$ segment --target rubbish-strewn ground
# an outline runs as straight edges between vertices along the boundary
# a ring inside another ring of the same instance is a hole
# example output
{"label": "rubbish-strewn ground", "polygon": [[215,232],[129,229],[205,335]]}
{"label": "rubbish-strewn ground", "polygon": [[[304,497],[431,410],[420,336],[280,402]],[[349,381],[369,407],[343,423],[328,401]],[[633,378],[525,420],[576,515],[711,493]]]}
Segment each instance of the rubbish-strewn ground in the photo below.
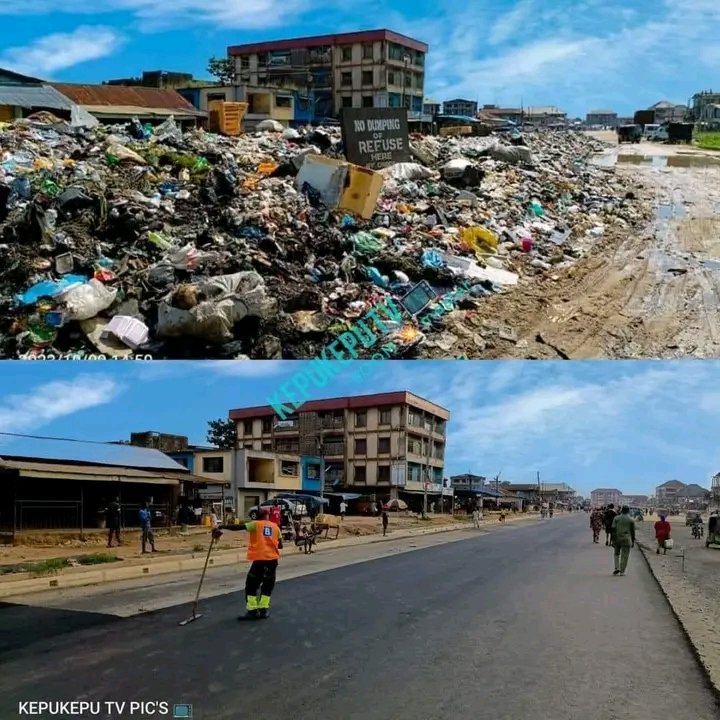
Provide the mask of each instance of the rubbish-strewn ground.
{"label": "rubbish-strewn ground", "polygon": [[630,183],[633,191],[653,208],[645,228],[608,233],[582,261],[553,278],[546,276],[517,288],[510,296],[493,297],[483,304],[473,322],[479,327],[510,327],[507,341],[493,334],[493,342],[484,350],[467,356],[486,358],[538,358],[543,359],[716,357],[720,351],[720,160],[717,155],[682,146],[643,143],[612,150],[603,162],[610,172],[617,172]]}
{"label": "rubbish-strewn ground", "polygon": [[[326,206],[328,195],[296,178],[311,154],[343,157],[337,131],[261,133],[230,139],[199,132],[182,134],[171,120],[152,132],[137,125],[92,130],[72,127],[43,115],[0,128],[0,356],[38,358],[138,357],[143,358],[312,358],[372,308],[391,299],[396,313],[373,329],[394,342],[397,357],[516,354],[515,335],[528,318],[522,298],[548,294],[548,287],[560,287],[573,266],[599,245],[606,249],[620,237],[636,235],[650,213],[632,178],[588,164],[587,159],[605,147],[601,141],[578,133],[530,133],[522,140],[500,137],[452,139],[413,137],[414,161],[384,169],[385,184],[369,221]],[[400,309],[399,300],[422,279],[430,283],[437,302],[464,281],[470,282],[466,297],[446,300],[446,310],[426,322]],[[355,328],[362,357],[372,355],[376,336],[361,322]],[[453,307],[472,314],[459,322]]]}
{"label": "rubbish-strewn ground", "polygon": [[[685,520],[683,514],[667,518],[671,523],[675,547],[666,554],[655,555],[654,524],[658,517],[649,517],[646,521],[636,524],[638,528],[638,538],[644,546],[644,551],[654,573],[694,645],[716,688],[720,691],[720,547],[712,546],[705,548],[705,539],[692,539],[690,528],[684,525]],[[707,530],[707,516],[704,516],[705,524]],[[683,550],[685,557],[683,571]],[[667,658],[671,665],[673,658]]]}

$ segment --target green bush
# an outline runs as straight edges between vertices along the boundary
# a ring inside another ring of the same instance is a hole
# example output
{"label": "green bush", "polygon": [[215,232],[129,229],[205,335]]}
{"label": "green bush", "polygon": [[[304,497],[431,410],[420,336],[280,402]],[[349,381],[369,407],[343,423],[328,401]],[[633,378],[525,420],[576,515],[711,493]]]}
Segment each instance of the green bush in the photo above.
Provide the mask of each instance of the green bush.
{"label": "green bush", "polygon": [[97,554],[84,555],[78,558],[78,563],[82,565],[93,565],[117,562],[118,558],[116,556],[105,553],[95,553]]}
{"label": "green bush", "polygon": [[701,132],[696,135],[696,144],[699,148],[714,150],[720,150],[720,132]]}

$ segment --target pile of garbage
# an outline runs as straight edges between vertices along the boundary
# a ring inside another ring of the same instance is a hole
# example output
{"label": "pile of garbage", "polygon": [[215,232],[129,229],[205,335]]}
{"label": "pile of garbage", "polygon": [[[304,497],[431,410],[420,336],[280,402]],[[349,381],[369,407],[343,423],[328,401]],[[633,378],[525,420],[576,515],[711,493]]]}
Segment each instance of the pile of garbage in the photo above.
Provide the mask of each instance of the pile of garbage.
{"label": "pile of garbage", "polygon": [[[340,199],[311,184],[308,169],[320,157],[343,160],[344,150],[338,129],[281,130],[274,125],[233,139],[198,130],[183,133],[171,118],[155,129],[135,121],[124,126],[77,128],[45,113],[0,127],[0,357],[30,356],[42,351],[80,358],[99,353],[106,357],[201,358],[305,358],[314,356],[374,306],[390,298],[404,308],[405,317],[392,328],[397,355],[412,356],[431,334],[442,330],[443,312],[421,326],[420,311],[465,284],[459,307],[473,307],[483,298],[577,261],[612,227],[630,227],[645,214],[621,177],[586,162],[603,144],[575,133],[532,133],[525,137],[447,138],[412,136],[413,161],[382,169],[382,188],[367,217],[344,210]],[[430,296],[420,309],[410,301],[420,282]]]}

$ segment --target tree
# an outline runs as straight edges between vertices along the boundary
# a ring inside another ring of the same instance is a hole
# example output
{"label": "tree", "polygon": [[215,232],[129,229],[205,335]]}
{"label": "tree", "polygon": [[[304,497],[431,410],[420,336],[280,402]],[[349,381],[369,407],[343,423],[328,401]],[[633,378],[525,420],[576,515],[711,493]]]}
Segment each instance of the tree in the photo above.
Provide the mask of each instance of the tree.
{"label": "tree", "polygon": [[208,428],[207,440],[213,445],[221,449],[233,449],[236,447],[237,435],[236,424],[231,420],[219,419],[217,420],[208,421],[209,430]]}
{"label": "tree", "polygon": [[233,84],[235,77],[235,72],[233,60],[230,58],[220,58],[212,57],[208,62],[207,71],[219,80],[222,84]]}

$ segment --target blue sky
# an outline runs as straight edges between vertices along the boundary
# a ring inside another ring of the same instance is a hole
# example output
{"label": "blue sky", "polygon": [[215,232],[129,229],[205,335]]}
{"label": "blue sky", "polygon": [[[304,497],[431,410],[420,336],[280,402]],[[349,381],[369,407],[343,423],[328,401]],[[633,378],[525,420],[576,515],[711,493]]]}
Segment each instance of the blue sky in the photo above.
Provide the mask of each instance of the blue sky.
{"label": "blue sky", "polygon": [[625,114],[663,99],[684,103],[693,92],[716,85],[720,56],[720,3],[716,0],[489,0],[467,4],[453,0],[368,0],[359,4],[335,0],[102,0],[94,3],[83,0],[0,0],[0,24],[3,28],[0,66],[63,81],[88,82],[138,75],[143,69],[188,71],[203,76],[208,56],[224,54],[227,46],[258,40],[386,27],[430,43],[426,91],[438,100],[459,96],[508,105],[560,105],[573,115],[608,107]]}
{"label": "blue sky", "polygon": [[[649,494],[659,483],[675,478],[709,487],[711,477],[720,470],[720,393],[717,382],[720,363],[711,361],[649,362],[604,362],[374,361],[372,373],[362,385],[352,381],[345,369],[333,386],[313,393],[312,398],[408,389],[451,410],[445,474],[457,474],[469,471],[519,482],[534,482],[536,470],[544,481],[565,481],[584,494],[599,486],[615,486],[628,493]],[[16,362],[0,363],[0,432],[33,434],[104,441],[128,439],[131,431],[153,430],[188,435],[193,442],[205,444],[206,420],[227,416],[229,408],[259,405],[305,363],[301,361],[204,362]],[[0,436],[0,453],[14,442]]]}

